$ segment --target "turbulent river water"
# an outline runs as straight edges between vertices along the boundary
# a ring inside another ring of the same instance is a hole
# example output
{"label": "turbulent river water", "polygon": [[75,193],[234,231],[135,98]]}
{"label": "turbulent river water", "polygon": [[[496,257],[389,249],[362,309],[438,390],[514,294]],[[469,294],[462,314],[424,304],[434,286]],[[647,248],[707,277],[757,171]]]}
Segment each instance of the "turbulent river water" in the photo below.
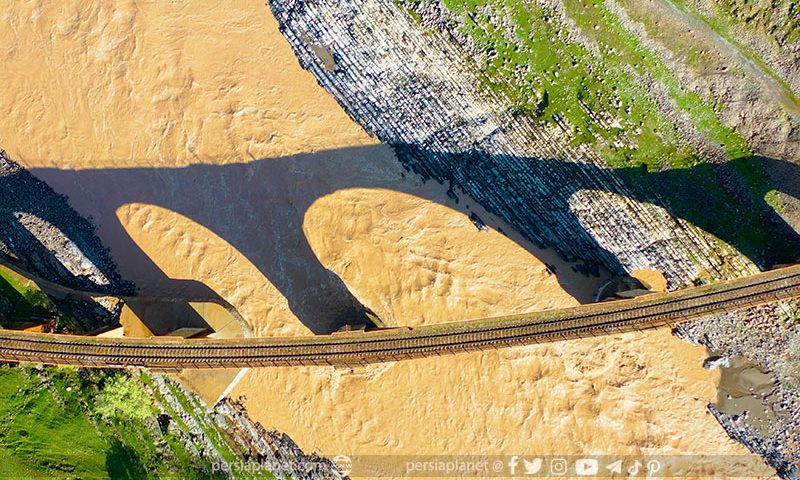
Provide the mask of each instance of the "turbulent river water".
{"label": "turbulent river water", "polygon": [[[0,36],[7,48],[2,50],[0,147],[66,196],[78,211],[93,218],[125,277],[136,282],[144,292],[175,287],[175,279],[202,282],[237,307],[256,335],[305,335],[313,327],[292,308],[292,297],[303,293],[305,285],[282,281],[281,273],[321,269],[335,273],[356,298],[390,324],[420,324],[566,306],[589,300],[602,279],[577,275],[552,252],[538,248],[516,235],[476,229],[462,204],[453,204],[444,186],[419,180],[404,170],[391,152],[355,124],[300,65],[263,2],[239,0],[218,4],[199,2],[100,2],[73,0],[55,3],[33,0],[6,5]],[[232,396],[244,396],[251,417],[288,434],[305,450],[329,455],[402,453],[451,454],[589,453],[748,454],[744,447],[728,439],[705,407],[713,399],[719,373],[703,369],[704,348],[686,344],[663,330],[346,370],[327,368],[280,368],[248,371],[233,389]],[[216,397],[233,376],[215,376],[192,381],[208,399]],[[301,215],[295,206],[305,201],[309,206]],[[480,217],[504,224],[483,211]],[[723,465],[714,475],[729,473]]]}

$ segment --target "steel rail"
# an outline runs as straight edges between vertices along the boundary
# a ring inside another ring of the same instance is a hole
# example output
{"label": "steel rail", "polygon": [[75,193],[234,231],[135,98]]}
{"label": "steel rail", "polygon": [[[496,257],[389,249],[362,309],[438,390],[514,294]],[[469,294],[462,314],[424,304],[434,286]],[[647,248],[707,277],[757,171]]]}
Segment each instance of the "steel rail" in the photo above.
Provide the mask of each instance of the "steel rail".
{"label": "steel rail", "polygon": [[635,299],[585,305],[563,309],[410,328],[383,329],[373,332],[360,332],[309,337],[224,339],[144,339],[87,337],[0,330],[0,361],[100,367],[146,367],[164,370],[191,368],[226,368],[307,365],[357,365],[561,340],[674,325],[687,320],[800,297],[800,264],[733,280],[667,293],[649,295]]}

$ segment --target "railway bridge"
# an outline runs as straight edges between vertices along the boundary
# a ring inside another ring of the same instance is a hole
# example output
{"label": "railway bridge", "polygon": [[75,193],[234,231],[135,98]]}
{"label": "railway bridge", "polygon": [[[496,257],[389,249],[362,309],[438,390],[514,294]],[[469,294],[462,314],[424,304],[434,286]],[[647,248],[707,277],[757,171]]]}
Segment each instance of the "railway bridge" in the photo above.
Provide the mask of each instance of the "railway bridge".
{"label": "railway bridge", "polygon": [[554,341],[675,325],[683,321],[800,297],[800,264],[733,280],[666,293],[648,295],[634,299],[584,305],[571,308],[410,328],[406,327],[305,337],[226,339],[169,339],[161,337],[145,339],[88,337],[0,330],[0,361],[95,367],[143,367],[161,370],[317,365],[358,365]]}

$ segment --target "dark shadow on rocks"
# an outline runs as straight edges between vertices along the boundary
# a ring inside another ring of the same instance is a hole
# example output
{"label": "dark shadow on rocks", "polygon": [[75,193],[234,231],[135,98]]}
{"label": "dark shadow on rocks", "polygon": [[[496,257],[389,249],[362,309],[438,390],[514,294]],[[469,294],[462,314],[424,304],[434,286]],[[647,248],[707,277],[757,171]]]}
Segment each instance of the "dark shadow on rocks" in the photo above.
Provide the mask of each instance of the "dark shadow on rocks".
{"label": "dark shadow on rocks", "polygon": [[[95,234],[91,223],[71,208],[66,197],[58,194],[45,183],[9,159],[0,150],[0,237],[5,253],[13,257],[26,269],[43,278],[47,278],[69,287],[103,292],[132,293],[132,286],[122,281],[107,251]],[[72,273],[54,253],[59,247],[78,269],[83,267],[81,273]],[[66,238],[72,245],[64,244]]]}
{"label": "dark shadow on rocks", "polygon": [[[451,200],[441,195],[441,188],[421,184],[418,179],[408,178],[385,146],[357,147],[228,165],[195,165],[179,168],[132,168],[81,170],[38,169],[33,172],[60,192],[68,193],[73,207],[96,220],[103,238],[124,262],[122,273],[131,280],[160,278],[158,286],[180,296],[193,288],[204,290],[206,285],[172,283],[128,235],[116,215],[117,208],[132,203],[156,205],[180,214],[211,230],[248,258],[287,299],[294,314],[314,333],[328,333],[346,325],[364,323],[368,310],[355,297],[340,278],[322,265],[306,239],[303,229],[304,214],[316,200],[338,190],[353,188],[389,189],[439,202],[469,215],[468,202],[453,203],[463,193],[540,246],[554,248],[570,261],[580,260],[621,273],[619,262],[586,232],[569,207],[569,197],[581,189],[609,191],[661,206],[674,216],[687,220],[732,245],[762,267],[797,261],[799,237],[762,199],[769,187],[748,181],[747,168],[762,168],[765,161],[785,164],[793,178],[799,178],[797,166],[776,160],[748,158],[720,166],[702,165],[687,169],[650,173],[638,168],[610,170],[590,165],[543,159],[502,156],[489,157],[481,153],[424,152],[410,145],[393,146],[403,164],[426,178],[467,186],[464,192],[450,191]],[[790,181],[781,186],[789,195],[797,195],[797,184]],[[48,217],[59,226],[58,217]]]}
{"label": "dark shadow on rocks", "polygon": [[[51,187],[11,160],[0,150],[0,256],[3,264],[14,266],[37,277],[71,289],[115,296],[129,296],[137,294],[133,283],[122,279],[110,254],[97,236],[94,225],[71,207],[66,196],[56,193]],[[88,296],[58,291],[41,284],[39,286],[72,324],[58,326],[59,330],[64,329],[73,333],[94,331],[117,323],[118,309],[111,309]],[[181,312],[180,318],[187,324],[182,326],[208,328],[209,326],[187,302],[169,302],[170,309]],[[200,282],[188,281],[175,281],[192,286],[183,288],[187,295],[211,301],[221,301],[218,295]],[[137,302],[130,302],[131,309],[136,311]],[[150,260],[143,256],[139,260],[153,264]],[[72,270],[64,265],[70,263]]]}
{"label": "dark shadow on rocks", "polygon": [[[91,224],[70,207],[65,197],[54,192],[50,187],[12,161],[0,149],[0,257],[6,265],[12,264],[39,277],[74,288],[86,288],[94,291],[128,293],[132,291],[132,285],[122,281],[105,249],[95,235]],[[58,327],[73,330],[92,331],[114,322],[116,312],[88,298],[75,298],[53,297],[53,303],[75,323]],[[81,273],[76,274],[65,267],[54,253],[57,249],[77,268],[82,268]]]}
{"label": "dark shadow on rocks", "polygon": [[[728,243],[765,271],[779,264],[796,263],[800,258],[800,235],[767,203],[768,193],[773,189],[800,200],[800,168],[797,164],[763,157],[752,156],[739,158],[722,164],[701,164],[691,168],[667,170],[655,173],[647,173],[635,168],[618,169],[614,171],[639,201],[646,201],[664,207],[672,216],[683,219]],[[782,177],[772,178],[766,175],[778,169],[786,173]]]}
{"label": "dark shadow on rocks", "polygon": [[[624,273],[616,258],[601,247],[570,211],[569,200],[577,191],[592,190],[617,194],[664,208],[672,216],[688,221],[731,245],[764,270],[778,264],[795,263],[800,257],[800,237],[764,199],[772,188],[800,200],[800,166],[789,162],[761,157],[740,158],[723,164],[699,164],[694,167],[653,172],[637,167],[610,169],[590,164],[511,156],[490,156],[478,150],[460,153],[430,152],[411,145],[397,145],[398,156],[405,166],[423,176],[456,186],[469,196],[480,199],[479,203],[520,230],[523,235],[540,245],[555,248],[568,259],[599,263],[615,273]],[[770,181],[767,172],[784,172],[774,181]]]}

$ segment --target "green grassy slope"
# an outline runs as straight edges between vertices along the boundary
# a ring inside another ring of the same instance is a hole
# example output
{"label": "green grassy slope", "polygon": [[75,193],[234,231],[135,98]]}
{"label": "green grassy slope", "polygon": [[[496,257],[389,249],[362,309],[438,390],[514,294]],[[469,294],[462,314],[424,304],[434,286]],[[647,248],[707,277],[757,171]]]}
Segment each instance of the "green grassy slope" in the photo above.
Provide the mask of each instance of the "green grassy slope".
{"label": "green grassy slope", "polygon": [[[659,111],[643,85],[642,78],[651,78],[665,86],[670,98],[694,123],[698,129],[713,141],[722,145],[730,158],[739,158],[750,154],[747,142],[721,121],[716,112],[716,106],[683,87],[654,53],[643,47],[633,33],[625,29],[603,1],[567,0],[563,2],[567,14],[581,35],[597,47],[590,51],[569,32],[569,28],[561,23],[556,12],[536,3],[517,0],[444,0],[447,7],[462,19],[461,29],[487,54],[483,68],[493,89],[501,90],[519,104],[520,110],[552,123],[558,116],[573,126],[574,142],[592,145],[611,166],[645,165],[651,170],[686,167],[703,161],[698,152],[684,141],[674,124]],[[511,28],[498,27],[497,17],[509,21]]]}
{"label": "green grassy slope", "polygon": [[155,417],[159,411],[141,379],[124,371],[80,371],[70,368],[35,369],[28,367],[0,366],[0,460],[0,478],[136,478],[211,478],[210,473],[202,474],[201,467],[170,431],[159,433]]}
{"label": "green grassy slope", "polygon": [[52,306],[45,294],[38,289],[20,282],[17,277],[0,267],[0,326],[7,328],[17,326],[29,322],[29,319],[35,316],[52,316]]}

